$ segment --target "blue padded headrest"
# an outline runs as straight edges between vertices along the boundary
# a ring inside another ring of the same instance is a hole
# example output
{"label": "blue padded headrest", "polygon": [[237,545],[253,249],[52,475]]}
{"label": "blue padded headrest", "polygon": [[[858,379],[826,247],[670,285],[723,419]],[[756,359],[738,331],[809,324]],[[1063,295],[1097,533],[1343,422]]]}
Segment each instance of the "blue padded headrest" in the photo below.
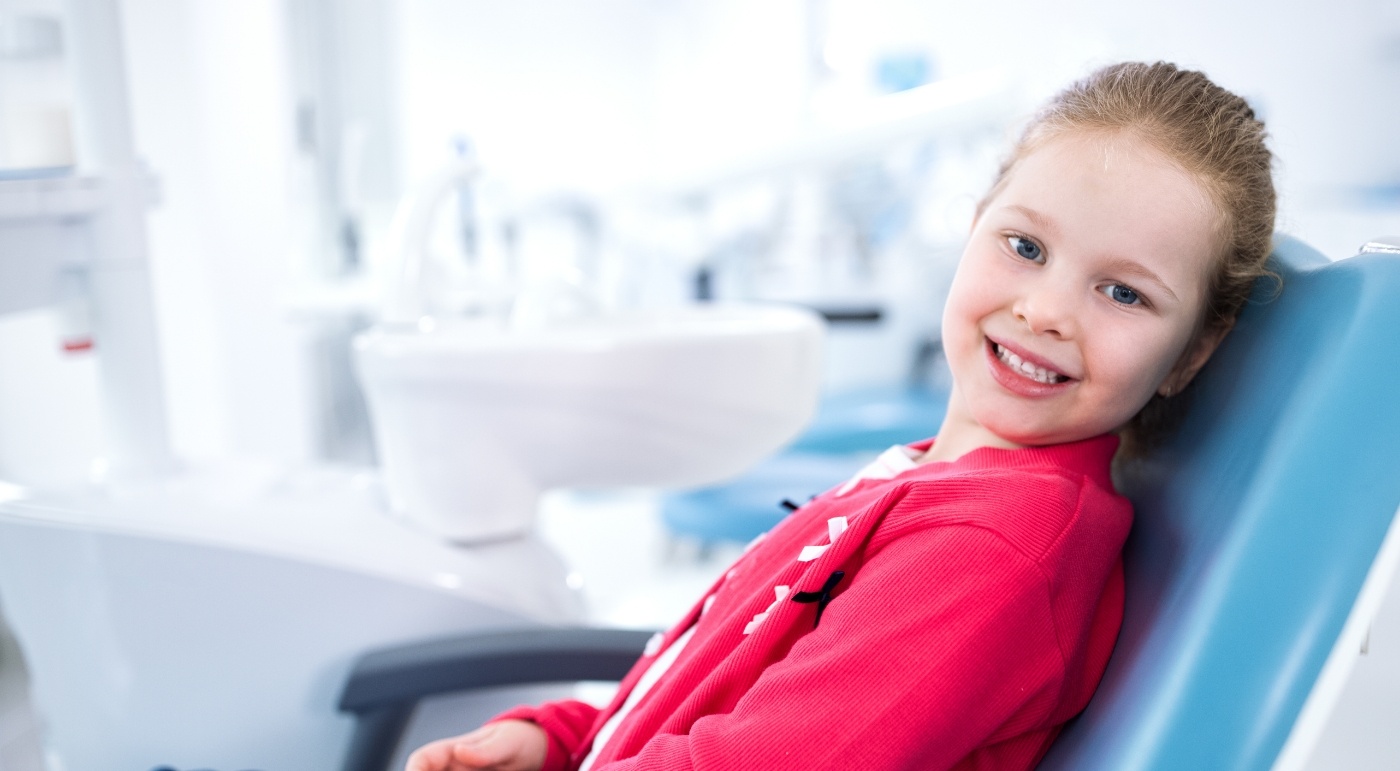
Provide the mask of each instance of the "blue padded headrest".
{"label": "blue padded headrest", "polygon": [[1262,280],[1234,330],[1188,392],[1191,403],[1186,422],[1169,443],[1148,460],[1126,469],[1122,488],[1135,502],[1136,519],[1125,554],[1127,593],[1123,630],[1101,687],[1084,714],[1067,728],[1040,768],[1117,771],[1125,769],[1267,769],[1273,764],[1340,631],[1400,502],[1400,257],[1363,255],[1333,263],[1294,239],[1279,242],[1272,263],[1283,284]]}

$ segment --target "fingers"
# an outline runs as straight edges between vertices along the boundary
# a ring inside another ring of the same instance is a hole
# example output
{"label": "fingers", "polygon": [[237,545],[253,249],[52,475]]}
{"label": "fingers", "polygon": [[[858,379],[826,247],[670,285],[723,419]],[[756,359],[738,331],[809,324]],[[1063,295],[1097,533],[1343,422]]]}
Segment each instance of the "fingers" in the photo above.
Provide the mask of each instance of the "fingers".
{"label": "fingers", "polygon": [[514,757],[514,749],[509,741],[504,741],[496,724],[489,724],[467,734],[436,741],[419,748],[411,754],[406,764],[405,771],[486,771],[501,768]]}
{"label": "fingers", "polygon": [[528,730],[539,730],[532,725],[514,721],[504,721],[489,724],[458,738],[452,749],[452,759],[466,769],[489,769],[493,771],[520,771],[539,767],[529,761],[521,726],[528,726]]}
{"label": "fingers", "polygon": [[417,749],[410,755],[406,764],[405,771],[454,771],[451,766],[453,758],[453,749],[459,737],[454,737],[433,742]]}
{"label": "fingers", "polygon": [[416,750],[409,758],[404,771],[537,771],[542,767],[547,753],[548,739],[544,731],[533,723],[516,720],[507,720],[488,724],[467,734],[430,743]]}
{"label": "fingers", "polygon": [[497,724],[489,724],[458,738],[452,748],[454,760],[468,767],[490,768],[507,759],[507,753],[499,741],[499,729]]}

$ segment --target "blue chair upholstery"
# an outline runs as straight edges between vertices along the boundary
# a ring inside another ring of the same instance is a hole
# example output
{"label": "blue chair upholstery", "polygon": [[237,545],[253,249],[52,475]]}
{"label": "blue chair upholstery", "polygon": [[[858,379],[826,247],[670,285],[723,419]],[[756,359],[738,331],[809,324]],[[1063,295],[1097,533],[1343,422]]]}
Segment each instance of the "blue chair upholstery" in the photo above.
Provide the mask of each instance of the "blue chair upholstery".
{"label": "blue chair upholstery", "polygon": [[1102,685],[1084,714],[1065,731],[1040,768],[1049,770],[1200,769],[1227,771],[1272,768],[1337,639],[1400,503],[1400,256],[1363,255],[1332,263],[1296,240],[1283,239],[1273,255],[1284,285],[1276,297],[1262,284],[1215,358],[1192,387],[1187,422],[1162,451],[1124,474],[1120,486],[1135,502],[1136,517],[1125,555],[1127,594],[1124,626]]}

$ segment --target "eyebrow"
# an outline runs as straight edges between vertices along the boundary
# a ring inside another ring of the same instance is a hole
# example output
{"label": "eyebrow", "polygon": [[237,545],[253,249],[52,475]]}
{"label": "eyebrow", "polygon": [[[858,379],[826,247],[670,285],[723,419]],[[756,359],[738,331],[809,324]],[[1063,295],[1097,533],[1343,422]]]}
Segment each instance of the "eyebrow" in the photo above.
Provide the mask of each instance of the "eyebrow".
{"label": "eyebrow", "polygon": [[1018,213],[1025,217],[1034,224],[1043,229],[1050,232],[1051,235],[1059,235],[1058,229],[1050,218],[1040,212],[1025,206],[1017,204],[1011,204],[1006,207],[1007,209]]}

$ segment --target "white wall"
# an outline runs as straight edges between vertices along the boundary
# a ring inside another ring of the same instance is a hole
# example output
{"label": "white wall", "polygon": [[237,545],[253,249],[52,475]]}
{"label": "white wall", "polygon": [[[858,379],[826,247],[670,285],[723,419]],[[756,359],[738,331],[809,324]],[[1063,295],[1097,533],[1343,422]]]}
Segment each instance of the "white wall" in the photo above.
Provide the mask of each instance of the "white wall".
{"label": "white wall", "polygon": [[651,135],[647,112],[656,41],[652,29],[666,6],[645,0],[605,0],[587,3],[528,0],[503,4],[486,0],[408,0],[400,5],[398,49],[402,52],[399,75],[406,179],[420,178],[451,156],[450,142],[456,134],[469,135],[485,165],[523,191],[576,186],[597,187],[620,179],[633,170],[637,148],[645,146]]}

